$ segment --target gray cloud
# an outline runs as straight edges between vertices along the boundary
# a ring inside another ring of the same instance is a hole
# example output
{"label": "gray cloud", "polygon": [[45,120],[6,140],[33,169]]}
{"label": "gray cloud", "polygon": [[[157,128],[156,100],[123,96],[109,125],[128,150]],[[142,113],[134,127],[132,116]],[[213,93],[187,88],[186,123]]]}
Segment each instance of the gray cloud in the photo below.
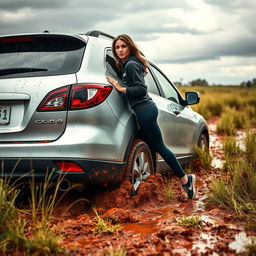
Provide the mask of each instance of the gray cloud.
{"label": "gray cloud", "polygon": [[[127,1],[111,0],[46,0],[42,1],[36,0],[0,0],[0,34],[39,32],[46,30],[53,32],[84,33],[90,30],[102,30],[114,36],[123,33],[130,34],[135,41],[147,45],[150,53],[157,56],[157,63],[192,63],[219,59],[223,56],[230,56],[251,57],[256,56],[256,27],[254,23],[256,2],[251,0],[200,0],[196,1],[182,0],[163,0],[159,1],[151,0],[131,0]],[[207,13],[201,20],[202,10]],[[156,48],[150,51],[152,45]]]}
{"label": "gray cloud", "polygon": [[66,6],[66,3],[68,3],[61,0],[53,0],[55,1],[49,0],[40,1],[26,0],[5,0],[1,0],[0,5],[0,10],[3,11],[15,11],[26,8],[37,9],[45,8],[49,9],[54,8]]}
{"label": "gray cloud", "polygon": [[148,0],[132,1],[122,2],[115,0],[96,0],[98,1],[92,0],[46,0],[42,1],[28,0],[1,0],[0,5],[0,10],[16,11],[20,9],[28,7],[32,9],[40,9],[44,8],[48,9],[55,8],[71,7],[83,9],[96,9],[98,10],[103,9],[107,9],[111,12],[117,10],[122,13],[131,12],[129,11],[137,12],[142,10],[146,11],[147,10],[153,10],[171,8],[179,8],[190,9],[192,8],[187,0],[178,0],[180,1],[172,0],[162,0],[160,5],[156,0]]}
{"label": "gray cloud", "polygon": [[226,1],[220,0],[204,0],[207,4],[218,6],[219,8],[231,11],[231,10],[238,9],[251,8],[256,6],[252,3],[254,1],[246,0],[224,0]]}
{"label": "gray cloud", "polygon": [[158,59],[157,61],[162,64],[173,63],[181,64],[184,63],[191,63],[201,61],[211,60],[215,60],[219,59],[224,56],[228,56],[251,57],[256,57],[256,38],[251,39],[247,38],[242,38],[244,39],[237,39],[231,42],[221,42],[213,44],[209,44],[204,47],[200,49],[200,52],[196,51],[194,53],[187,57],[170,57]]}

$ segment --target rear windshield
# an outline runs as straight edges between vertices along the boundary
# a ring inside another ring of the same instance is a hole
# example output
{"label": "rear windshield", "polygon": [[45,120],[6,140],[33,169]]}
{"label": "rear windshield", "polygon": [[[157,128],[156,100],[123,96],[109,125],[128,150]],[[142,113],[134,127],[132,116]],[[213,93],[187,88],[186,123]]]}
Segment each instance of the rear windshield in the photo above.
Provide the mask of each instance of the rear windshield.
{"label": "rear windshield", "polygon": [[76,38],[68,36],[52,35],[33,35],[30,36],[0,37],[0,78],[15,77],[28,77],[56,75],[70,74],[79,71],[86,43]]}

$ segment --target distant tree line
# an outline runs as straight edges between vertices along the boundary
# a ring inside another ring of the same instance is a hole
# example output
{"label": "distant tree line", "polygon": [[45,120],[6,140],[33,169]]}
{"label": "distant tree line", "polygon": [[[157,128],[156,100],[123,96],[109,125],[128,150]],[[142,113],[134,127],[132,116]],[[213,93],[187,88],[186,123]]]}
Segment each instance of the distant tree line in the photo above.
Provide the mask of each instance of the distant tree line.
{"label": "distant tree line", "polygon": [[[205,80],[207,79],[202,79],[198,78],[198,79],[193,80],[188,83],[188,85],[193,86],[209,86],[209,83]],[[242,87],[248,88],[255,87],[256,87],[256,78],[251,79],[253,80],[244,81],[239,85]],[[181,81],[178,81],[174,83],[176,86],[180,86],[184,85],[182,83],[182,78]],[[218,84],[218,86],[221,86],[221,84]],[[211,85],[216,85],[214,84],[213,84]]]}
{"label": "distant tree line", "polygon": [[193,80],[190,82],[188,83],[192,86],[208,86],[209,85],[207,81],[204,79],[195,79],[197,80]]}
{"label": "distant tree line", "polygon": [[[188,85],[193,86],[207,86],[209,85],[207,81],[204,79],[197,79],[190,81],[188,84]],[[181,81],[178,81],[174,83],[176,86],[181,86],[183,85]]]}
{"label": "distant tree line", "polygon": [[256,87],[256,78],[254,78],[254,79],[246,81],[244,81],[239,85],[242,87],[251,88],[252,87]]}

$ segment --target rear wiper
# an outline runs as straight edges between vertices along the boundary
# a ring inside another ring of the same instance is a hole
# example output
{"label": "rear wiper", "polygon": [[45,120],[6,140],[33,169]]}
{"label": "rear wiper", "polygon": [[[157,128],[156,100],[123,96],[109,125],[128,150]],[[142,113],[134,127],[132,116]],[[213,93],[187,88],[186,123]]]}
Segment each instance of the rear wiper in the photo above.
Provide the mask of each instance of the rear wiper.
{"label": "rear wiper", "polygon": [[26,68],[20,67],[22,68],[14,68],[4,69],[0,69],[0,76],[8,75],[11,74],[22,73],[31,72],[44,71],[48,71],[48,69],[42,68]]}

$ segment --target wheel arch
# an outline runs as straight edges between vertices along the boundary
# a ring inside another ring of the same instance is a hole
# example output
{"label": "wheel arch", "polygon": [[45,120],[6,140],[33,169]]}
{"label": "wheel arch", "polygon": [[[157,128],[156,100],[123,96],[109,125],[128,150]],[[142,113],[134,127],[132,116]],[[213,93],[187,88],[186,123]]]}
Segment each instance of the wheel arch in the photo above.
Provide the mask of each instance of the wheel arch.
{"label": "wheel arch", "polygon": [[198,140],[198,144],[200,141],[201,135],[205,135],[206,138],[208,143],[208,147],[210,147],[210,140],[209,131],[207,125],[203,125],[201,129],[200,130],[198,138],[197,142]]}
{"label": "wheel arch", "polygon": [[142,133],[140,129],[138,127],[137,129],[132,135],[130,138],[125,154],[125,158],[124,159],[125,163],[127,163],[128,158],[130,150],[131,150],[131,147],[134,140],[138,139],[142,140],[146,143],[150,150],[153,161],[154,169],[153,171],[155,174],[156,170],[156,153],[152,147],[146,142],[145,138]]}

